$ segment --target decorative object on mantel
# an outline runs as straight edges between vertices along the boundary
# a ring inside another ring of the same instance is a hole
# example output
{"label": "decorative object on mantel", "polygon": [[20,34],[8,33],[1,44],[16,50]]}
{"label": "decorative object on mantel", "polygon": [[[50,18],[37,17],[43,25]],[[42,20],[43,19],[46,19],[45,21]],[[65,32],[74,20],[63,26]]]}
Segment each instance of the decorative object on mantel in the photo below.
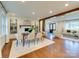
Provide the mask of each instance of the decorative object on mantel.
{"label": "decorative object on mantel", "polygon": [[12,20],[14,19],[10,19],[10,33],[13,34],[17,33],[17,19]]}

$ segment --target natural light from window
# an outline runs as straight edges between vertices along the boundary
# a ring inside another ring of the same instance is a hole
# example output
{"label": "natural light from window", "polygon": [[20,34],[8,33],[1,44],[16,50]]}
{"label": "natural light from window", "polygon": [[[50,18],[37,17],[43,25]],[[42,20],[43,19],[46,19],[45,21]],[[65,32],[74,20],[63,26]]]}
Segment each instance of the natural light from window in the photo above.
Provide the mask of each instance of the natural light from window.
{"label": "natural light from window", "polygon": [[67,22],[65,25],[65,29],[68,30],[66,29],[73,30],[79,30],[79,22],[77,21],[73,22],[75,21],[72,22],[71,20],[71,22]]}

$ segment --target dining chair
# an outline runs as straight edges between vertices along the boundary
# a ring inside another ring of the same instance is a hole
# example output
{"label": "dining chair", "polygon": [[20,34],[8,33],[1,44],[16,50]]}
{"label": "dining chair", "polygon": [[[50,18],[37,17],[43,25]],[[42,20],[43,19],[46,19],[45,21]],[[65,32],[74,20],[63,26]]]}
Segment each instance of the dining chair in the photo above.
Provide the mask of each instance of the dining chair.
{"label": "dining chair", "polygon": [[27,38],[27,42],[29,47],[30,47],[31,43],[34,43],[35,46],[35,31],[34,30],[30,33],[29,34]]}
{"label": "dining chair", "polygon": [[38,32],[36,36],[37,41],[37,45],[40,40],[43,41],[44,39],[44,33],[42,32]]}

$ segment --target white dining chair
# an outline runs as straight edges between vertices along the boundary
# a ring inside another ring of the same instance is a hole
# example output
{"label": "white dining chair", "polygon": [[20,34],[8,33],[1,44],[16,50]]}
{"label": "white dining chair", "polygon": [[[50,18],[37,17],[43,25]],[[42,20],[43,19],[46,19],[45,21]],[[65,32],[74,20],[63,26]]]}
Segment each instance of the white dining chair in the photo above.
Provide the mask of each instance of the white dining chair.
{"label": "white dining chair", "polygon": [[35,46],[35,31],[34,30],[30,33],[29,34],[27,38],[27,42],[29,47],[30,47],[31,43],[34,43]]}
{"label": "white dining chair", "polygon": [[46,35],[42,32],[38,32],[36,36],[36,39],[43,40],[44,40],[44,37],[42,36]]}

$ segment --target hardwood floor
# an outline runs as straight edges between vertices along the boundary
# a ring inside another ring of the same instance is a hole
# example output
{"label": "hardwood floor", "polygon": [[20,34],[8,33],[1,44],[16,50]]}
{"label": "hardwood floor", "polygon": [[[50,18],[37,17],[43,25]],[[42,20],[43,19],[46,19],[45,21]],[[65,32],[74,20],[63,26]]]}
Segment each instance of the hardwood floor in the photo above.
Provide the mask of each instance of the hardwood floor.
{"label": "hardwood floor", "polygon": [[8,42],[10,43],[5,44],[2,51],[2,58],[8,58],[9,56],[12,44],[12,43],[14,39],[13,39]]}
{"label": "hardwood floor", "polygon": [[[79,57],[79,42],[75,42],[71,41],[58,38],[56,38],[54,39],[55,43],[48,46],[40,49],[31,53],[23,55],[24,56],[17,57],[20,58],[75,58]],[[10,48],[11,44],[10,41],[7,46],[8,47],[5,47],[3,53],[3,57],[8,57],[9,56],[9,52],[11,47]],[[6,52],[5,51],[6,48]],[[4,54],[4,52],[5,52],[5,53]]]}

